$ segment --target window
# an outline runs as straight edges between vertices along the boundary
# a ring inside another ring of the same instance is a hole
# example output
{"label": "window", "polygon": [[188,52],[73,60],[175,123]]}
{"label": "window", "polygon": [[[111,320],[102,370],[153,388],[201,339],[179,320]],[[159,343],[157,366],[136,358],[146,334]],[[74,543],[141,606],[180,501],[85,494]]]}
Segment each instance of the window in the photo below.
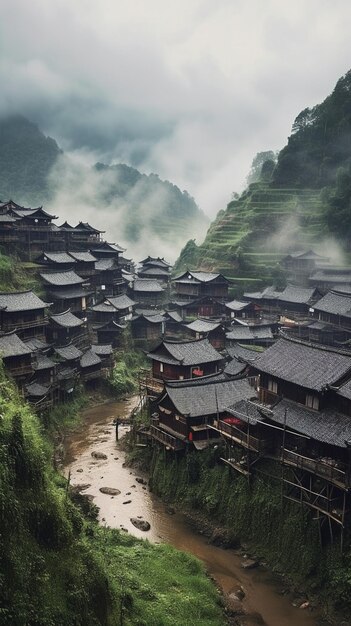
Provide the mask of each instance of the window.
{"label": "window", "polygon": [[306,394],[305,405],[309,408],[313,408],[311,409],[318,410],[319,408],[319,400],[318,396],[311,394]]}
{"label": "window", "polygon": [[274,380],[270,378],[268,380],[268,390],[276,394],[278,393],[278,390],[277,381]]}

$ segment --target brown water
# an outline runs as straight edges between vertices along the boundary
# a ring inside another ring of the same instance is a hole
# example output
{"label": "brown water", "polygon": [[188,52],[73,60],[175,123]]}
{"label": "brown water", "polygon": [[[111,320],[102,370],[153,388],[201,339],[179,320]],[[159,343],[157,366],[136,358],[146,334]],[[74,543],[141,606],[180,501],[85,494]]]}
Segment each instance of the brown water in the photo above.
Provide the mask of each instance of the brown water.
{"label": "brown water", "polygon": [[[100,508],[99,519],[101,524],[124,529],[135,536],[155,542],[167,542],[180,549],[192,553],[204,562],[209,572],[216,580],[225,593],[237,590],[241,585],[246,593],[242,604],[246,612],[260,614],[267,626],[316,626],[318,622],[316,616],[308,610],[303,610],[293,606],[291,597],[281,595],[278,590],[277,582],[270,572],[260,567],[253,570],[244,570],[241,566],[244,557],[232,550],[225,550],[208,544],[205,538],[195,532],[190,528],[181,514],[169,515],[164,504],[156,497],[148,491],[148,487],[137,482],[135,477],[142,477],[140,473],[123,466],[125,458],[124,452],[119,449],[115,439],[115,429],[112,421],[117,417],[121,419],[127,418],[137,402],[138,398],[132,398],[127,401],[107,403],[84,411],[82,425],[71,434],[66,444],[65,469],[66,476],[70,472],[72,485],[85,484],[90,486],[82,492],[94,497],[94,503]],[[130,522],[130,518],[139,516],[151,523],[151,529],[147,532],[140,531]],[[100,487],[111,487],[119,489],[121,493],[116,496],[105,495],[99,491]],[[107,455],[107,459],[97,460],[92,456],[92,452],[101,452]],[[119,438],[124,435],[129,426],[119,426]],[[248,626],[255,622],[249,620],[244,623]]]}

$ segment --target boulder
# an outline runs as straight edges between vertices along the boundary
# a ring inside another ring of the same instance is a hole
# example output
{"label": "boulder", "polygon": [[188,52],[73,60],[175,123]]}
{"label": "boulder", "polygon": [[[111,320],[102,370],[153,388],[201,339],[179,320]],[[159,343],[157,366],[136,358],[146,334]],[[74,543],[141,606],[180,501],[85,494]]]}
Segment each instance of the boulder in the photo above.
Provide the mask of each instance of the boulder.
{"label": "boulder", "polygon": [[124,505],[128,504],[132,502],[131,500],[126,500],[128,501],[124,501],[123,504]]}
{"label": "boulder", "polygon": [[258,567],[259,564],[258,561],[251,559],[248,558],[241,563],[241,567],[244,569],[253,569],[257,567]]}
{"label": "boulder", "polygon": [[120,494],[121,493],[119,489],[108,487],[102,487],[98,490],[102,493],[108,495],[115,496]]}
{"label": "boulder", "polygon": [[136,477],[136,482],[141,483],[139,484],[145,485],[147,484],[147,480],[146,482],[143,478]]}
{"label": "boulder", "polygon": [[96,459],[103,460],[107,459],[107,455],[101,452],[95,451],[94,450],[91,454],[92,457]]}
{"label": "boulder", "polygon": [[130,518],[131,523],[138,529],[142,531],[147,532],[151,528],[150,524],[146,520],[135,518]]}

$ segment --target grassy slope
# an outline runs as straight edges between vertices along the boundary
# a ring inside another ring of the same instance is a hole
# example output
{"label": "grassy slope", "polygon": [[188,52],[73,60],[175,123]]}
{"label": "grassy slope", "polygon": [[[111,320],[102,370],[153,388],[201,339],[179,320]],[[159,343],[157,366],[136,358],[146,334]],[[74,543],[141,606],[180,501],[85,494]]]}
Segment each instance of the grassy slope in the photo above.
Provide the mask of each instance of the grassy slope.
{"label": "grassy slope", "polygon": [[83,626],[131,624],[147,625],[151,624],[184,626],[184,624],[221,626],[223,620],[217,592],[205,575],[202,566],[193,558],[166,546],[154,546],[122,534],[118,531],[99,528],[96,524],[87,521],[67,493],[65,480],[53,471],[51,464],[51,449],[44,438],[41,425],[1,370],[0,379],[0,623],[5,626]]}
{"label": "grassy slope", "polygon": [[[222,272],[236,283],[246,288],[254,289],[271,280],[277,267],[277,263],[287,249],[296,242],[296,226],[299,236],[299,245],[302,249],[318,242],[323,232],[322,217],[323,209],[318,190],[274,189],[263,183],[256,183],[237,200],[230,202],[225,211],[220,211],[217,217],[208,230],[205,240],[194,252],[193,244],[189,253],[189,246],[184,249],[179,258],[174,269],[175,273],[189,266],[189,260],[200,269],[217,270]],[[281,233],[280,249],[274,245]]]}

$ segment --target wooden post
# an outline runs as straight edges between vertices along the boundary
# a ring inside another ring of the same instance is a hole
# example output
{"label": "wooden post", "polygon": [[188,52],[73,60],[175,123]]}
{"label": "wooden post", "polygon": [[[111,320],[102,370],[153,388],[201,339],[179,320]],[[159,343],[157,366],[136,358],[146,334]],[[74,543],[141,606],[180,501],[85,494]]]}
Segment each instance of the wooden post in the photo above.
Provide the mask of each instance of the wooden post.
{"label": "wooden post", "polygon": [[119,431],[118,433],[119,423],[118,418],[116,418],[115,423],[115,431],[116,439],[117,443],[119,439]]}

